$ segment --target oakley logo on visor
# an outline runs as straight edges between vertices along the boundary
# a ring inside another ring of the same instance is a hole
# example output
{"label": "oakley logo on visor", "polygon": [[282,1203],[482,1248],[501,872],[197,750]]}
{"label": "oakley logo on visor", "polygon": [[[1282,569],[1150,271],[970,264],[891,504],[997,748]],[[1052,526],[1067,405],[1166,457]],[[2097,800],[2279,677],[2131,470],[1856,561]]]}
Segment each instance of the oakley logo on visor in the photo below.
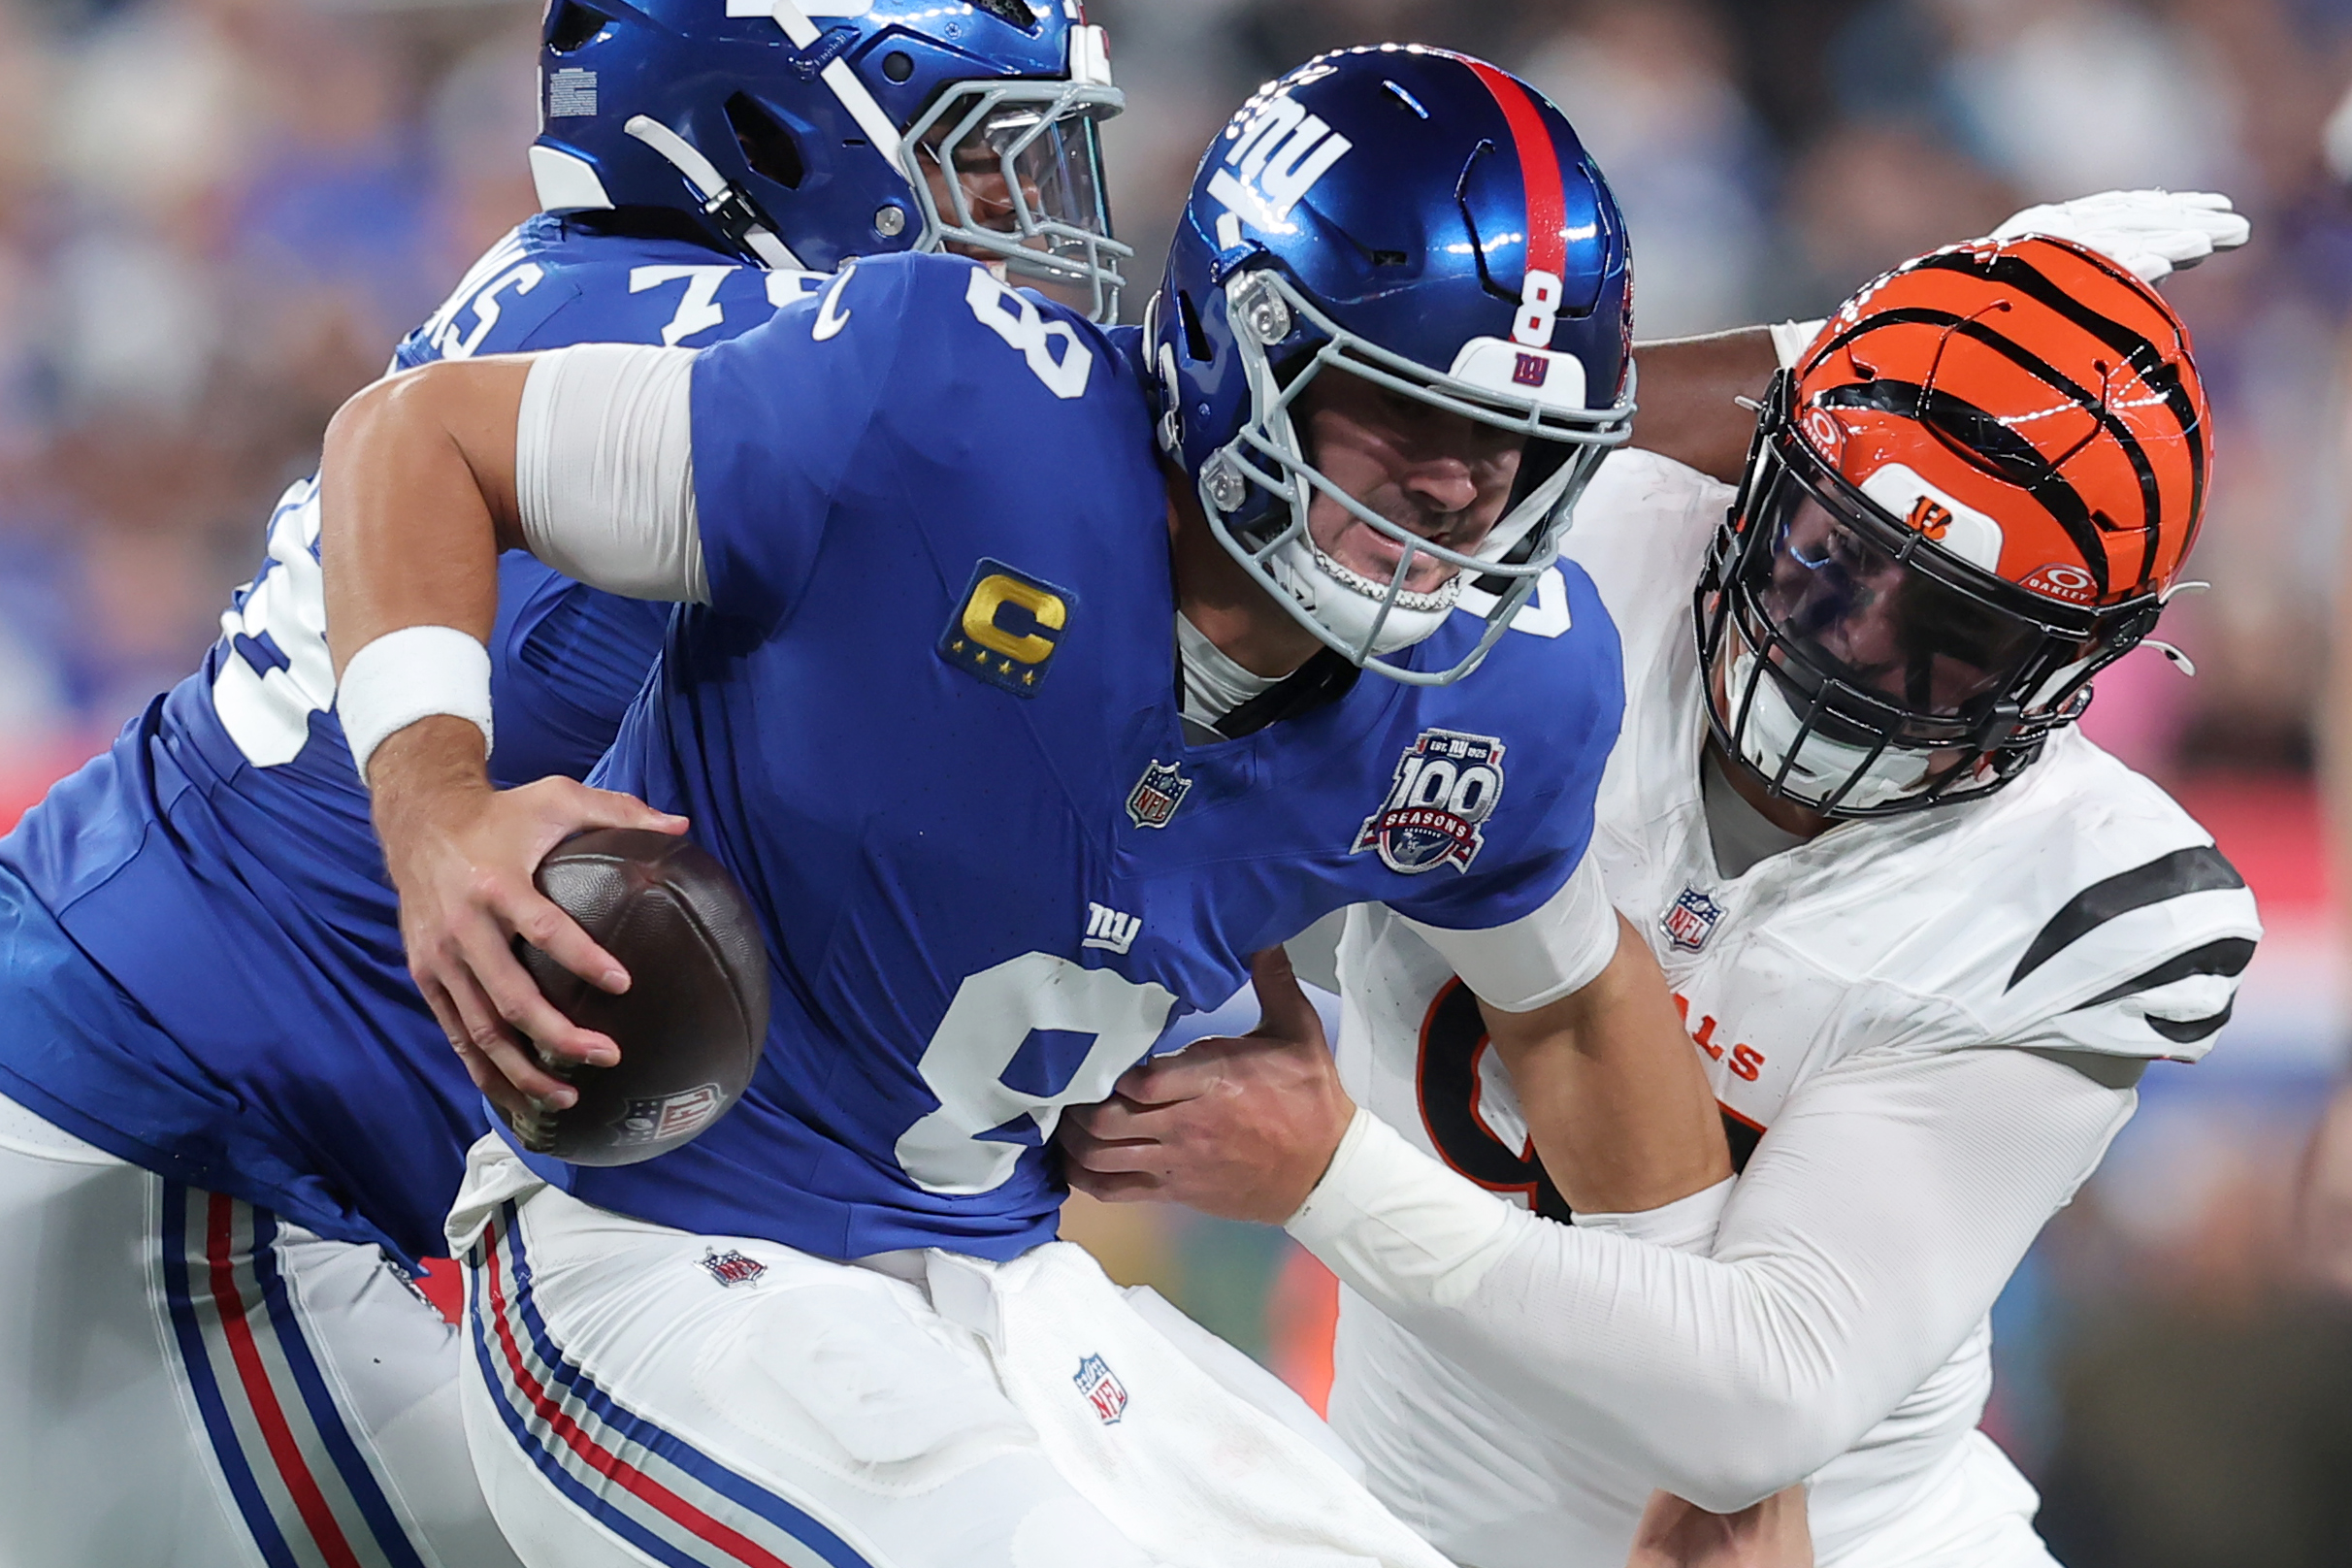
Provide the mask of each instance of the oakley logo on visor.
{"label": "oakley logo on visor", "polygon": [[2022,586],[2031,591],[2071,604],[2087,605],[2097,599],[2096,583],[2091,573],[2080,566],[2063,563],[2052,563],[2042,566],[2022,580]]}

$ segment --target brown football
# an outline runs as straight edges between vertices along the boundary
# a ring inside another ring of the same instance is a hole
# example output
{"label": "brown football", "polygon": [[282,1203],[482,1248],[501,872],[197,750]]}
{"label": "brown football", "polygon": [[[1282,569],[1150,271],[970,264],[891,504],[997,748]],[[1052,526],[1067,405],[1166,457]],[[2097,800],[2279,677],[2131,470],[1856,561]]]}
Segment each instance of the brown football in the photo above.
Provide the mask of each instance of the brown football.
{"label": "brown football", "polygon": [[619,1048],[620,1062],[605,1068],[540,1059],[579,1093],[572,1107],[504,1116],[528,1151],[589,1166],[635,1163],[679,1147],[707,1128],[742,1095],[761,1058],[768,1016],[768,968],[758,921],[736,882],[715,857],[686,838],[643,831],[607,829],[581,833],[549,852],[537,870],[536,885],[630,971],[632,987],[617,996],[595,987],[518,938],[518,956],[549,1000],[576,1024],[607,1034]]}

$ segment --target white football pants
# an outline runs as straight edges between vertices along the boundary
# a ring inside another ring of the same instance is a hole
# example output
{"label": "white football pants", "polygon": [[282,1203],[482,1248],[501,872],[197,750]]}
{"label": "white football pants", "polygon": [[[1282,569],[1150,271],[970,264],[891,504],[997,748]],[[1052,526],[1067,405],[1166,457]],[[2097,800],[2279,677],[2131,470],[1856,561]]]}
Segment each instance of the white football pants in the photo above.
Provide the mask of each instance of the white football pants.
{"label": "white football pants", "polygon": [[1001,1265],[934,1250],[840,1264],[760,1239],[697,1235],[614,1215],[539,1184],[495,1136],[476,1144],[450,1231],[469,1267],[465,1421],[483,1493],[519,1555],[534,1568],[1448,1568],[1361,1487],[1303,1403],[1227,1346],[1188,1351],[1180,1342],[1203,1333],[1152,1297],[1140,1306],[1074,1244],[1050,1243]]}
{"label": "white football pants", "polygon": [[0,1568],[510,1568],[515,1559],[496,1531],[465,1457],[457,1385],[459,1336],[376,1249],[324,1240],[235,1199],[180,1186],[94,1148],[2,1097],[0,1101]]}

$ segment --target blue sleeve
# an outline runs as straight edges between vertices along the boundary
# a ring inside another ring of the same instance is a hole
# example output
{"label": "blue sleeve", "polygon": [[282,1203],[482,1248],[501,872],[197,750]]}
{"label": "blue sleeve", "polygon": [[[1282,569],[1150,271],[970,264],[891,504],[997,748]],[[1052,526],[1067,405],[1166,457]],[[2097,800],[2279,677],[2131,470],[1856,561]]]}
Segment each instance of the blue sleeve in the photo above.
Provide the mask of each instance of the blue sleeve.
{"label": "blue sleeve", "polygon": [[[1507,752],[1504,801],[1485,828],[1488,841],[1468,875],[1428,877],[1407,897],[1386,900],[1395,911],[1428,925],[1454,930],[1491,929],[1530,914],[1556,894],[1584,859],[1593,831],[1599,784],[1620,730],[1625,700],[1619,637],[1588,576],[1572,563],[1562,562],[1573,629],[1554,641],[1507,633],[1494,657],[1463,681],[1464,692],[1498,701],[1500,724],[1494,733],[1537,736],[1516,768]],[[1543,784],[1515,800],[1510,786],[1523,777]]]}
{"label": "blue sleeve", "polygon": [[694,365],[691,391],[695,493],[713,611],[772,626],[786,615],[806,581],[835,504],[865,478],[887,483],[889,461],[882,426],[921,274],[907,263],[937,258],[895,257],[846,268],[825,291],[791,304],[751,333],[704,351]]}
{"label": "blue sleeve", "polygon": [[562,575],[522,551],[501,556],[499,611],[491,643],[496,741],[489,763],[492,779],[504,788],[558,774],[583,779],[603,754],[661,649],[673,605],[598,592]]}

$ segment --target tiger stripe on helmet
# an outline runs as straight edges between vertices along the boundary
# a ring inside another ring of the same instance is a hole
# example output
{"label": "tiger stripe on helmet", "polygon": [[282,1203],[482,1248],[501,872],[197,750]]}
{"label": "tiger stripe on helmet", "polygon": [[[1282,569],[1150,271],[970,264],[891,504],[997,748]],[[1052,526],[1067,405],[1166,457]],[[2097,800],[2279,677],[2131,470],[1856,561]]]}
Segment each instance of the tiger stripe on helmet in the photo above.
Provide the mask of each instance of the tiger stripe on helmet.
{"label": "tiger stripe on helmet", "polygon": [[[1981,432],[1981,439],[1965,441],[1981,460],[2003,472],[2020,472],[2022,486],[2048,509],[2084,555],[2086,565],[2103,593],[2108,585],[2110,561],[2088,506],[2075,488],[2041,451],[1993,413],[1942,389],[1916,383],[1879,378],[1865,383],[1830,389],[1817,400],[1820,407],[1865,408],[1924,419],[1956,434],[1961,426]],[[1851,340],[1865,339],[1877,327],[1896,320],[1940,322],[1968,333],[1969,324],[1942,312],[1891,312],[1849,333]],[[2051,372],[2037,377],[2088,408],[2079,388]],[[2119,437],[2134,455],[2135,469],[2145,469],[2137,444],[2125,432]],[[2014,354],[2014,345],[1990,334],[1981,334],[1992,347]],[[2029,356],[2023,356],[2020,367],[2034,369]]]}
{"label": "tiger stripe on helmet", "polygon": [[[2169,583],[2193,541],[2205,492],[2209,454],[2205,402],[2190,363],[2186,331],[2157,295],[2118,267],[2077,245],[2036,238],[1954,246],[1898,269],[1850,301],[1797,368],[1796,405],[1834,416],[1799,425],[1823,458],[1857,481],[1896,458],[2002,522],[2000,575],[2047,596],[2105,605],[2142,598]],[[2053,594],[2049,574],[2071,571],[2088,578],[2088,596]]]}
{"label": "tiger stripe on helmet", "polygon": [[[2171,339],[2169,353],[2146,333],[2097,310],[2061,288],[2025,257],[2014,253],[1996,256],[1984,270],[1987,277],[2030,294],[2037,302],[2091,332],[2140,368],[2151,386],[2162,391],[2187,441],[2194,484],[2193,506],[2202,508],[2208,460],[2201,395],[2184,382],[2177,361],[2190,346],[2178,321],[2165,311],[2155,331]],[[1961,265],[1945,252],[1921,261],[1922,270],[1951,269]]]}

